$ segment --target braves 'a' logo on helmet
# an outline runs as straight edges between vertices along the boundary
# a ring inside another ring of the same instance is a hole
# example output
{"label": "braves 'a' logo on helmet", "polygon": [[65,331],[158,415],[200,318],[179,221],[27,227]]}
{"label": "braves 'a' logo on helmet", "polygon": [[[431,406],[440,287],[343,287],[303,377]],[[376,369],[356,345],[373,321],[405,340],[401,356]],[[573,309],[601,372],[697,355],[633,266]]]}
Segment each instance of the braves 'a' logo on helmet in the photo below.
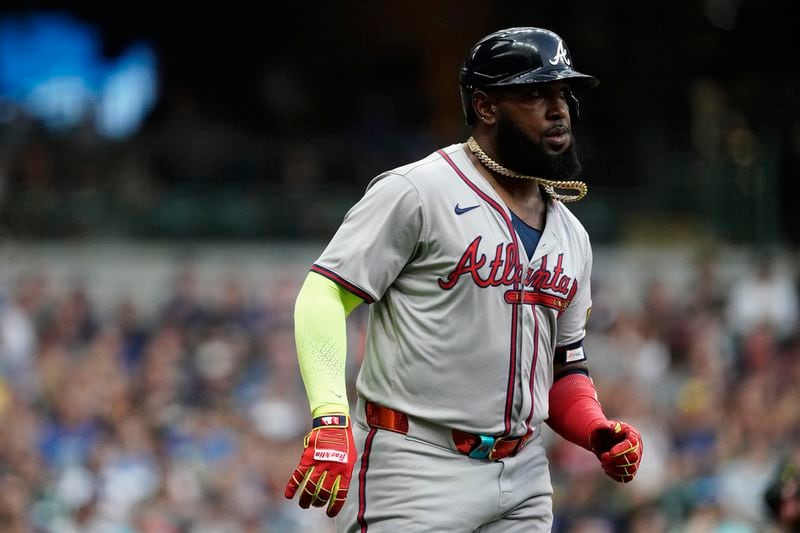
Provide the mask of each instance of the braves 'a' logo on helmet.
{"label": "braves 'a' logo on helmet", "polygon": [[556,53],[554,57],[549,60],[550,65],[555,65],[561,62],[569,66],[571,65],[570,60],[567,55],[567,51],[563,43],[563,40],[559,39]]}

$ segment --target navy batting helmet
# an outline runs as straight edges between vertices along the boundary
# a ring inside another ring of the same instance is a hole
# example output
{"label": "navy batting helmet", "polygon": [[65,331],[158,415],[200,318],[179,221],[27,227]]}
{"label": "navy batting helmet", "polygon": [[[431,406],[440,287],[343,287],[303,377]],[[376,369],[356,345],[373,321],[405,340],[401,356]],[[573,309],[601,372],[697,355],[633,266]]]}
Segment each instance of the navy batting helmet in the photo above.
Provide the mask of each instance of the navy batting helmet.
{"label": "navy batting helmet", "polygon": [[[546,29],[530,27],[520,27],[501,30],[488,35],[475,44],[463,64],[460,73],[460,85],[463,111],[468,125],[473,125],[476,117],[471,104],[473,95],[476,90],[485,88],[542,83],[565,80],[574,88],[582,89],[594,87],[600,82],[597,78],[573,70],[572,58],[564,41],[555,33]],[[577,99],[571,103],[577,108]]]}

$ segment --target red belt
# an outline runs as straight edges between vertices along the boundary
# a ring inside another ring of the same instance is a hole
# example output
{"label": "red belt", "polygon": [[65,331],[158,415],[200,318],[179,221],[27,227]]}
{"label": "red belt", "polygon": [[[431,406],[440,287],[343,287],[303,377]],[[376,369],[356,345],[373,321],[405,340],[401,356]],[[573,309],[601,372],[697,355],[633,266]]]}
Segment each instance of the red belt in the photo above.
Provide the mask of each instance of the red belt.
{"label": "red belt", "polygon": [[[507,438],[484,435],[476,435],[454,429],[452,429],[452,438],[456,448],[461,453],[474,458],[487,459],[493,461],[513,456],[523,447],[532,434],[530,428],[527,434],[521,437]],[[401,412],[370,402],[366,402],[366,421],[369,426],[404,434],[408,434],[408,416]]]}

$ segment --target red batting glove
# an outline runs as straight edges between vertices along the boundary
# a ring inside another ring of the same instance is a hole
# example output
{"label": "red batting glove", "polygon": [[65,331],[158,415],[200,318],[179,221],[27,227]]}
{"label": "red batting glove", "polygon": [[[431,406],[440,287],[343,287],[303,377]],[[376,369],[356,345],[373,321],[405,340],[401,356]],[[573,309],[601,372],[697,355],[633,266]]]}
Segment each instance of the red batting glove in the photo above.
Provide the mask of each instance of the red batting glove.
{"label": "red batting glove", "polygon": [[300,490],[299,506],[305,509],[310,506],[321,507],[327,505],[327,515],[333,517],[338,513],[345,502],[356,457],[355,445],[349,417],[342,415],[325,415],[313,419],[312,429],[304,439],[304,449],[300,462],[288,482],[285,491],[285,497],[291,499]]}
{"label": "red batting glove", "polygon": [[641,461],[643,448],[641,435],[635,428],[623,422],[613,421],[606,421],[597,425],[590,432],[589,442],[592,451],[597,455],[606,474],[617,482],[626,483],[633,479]]}

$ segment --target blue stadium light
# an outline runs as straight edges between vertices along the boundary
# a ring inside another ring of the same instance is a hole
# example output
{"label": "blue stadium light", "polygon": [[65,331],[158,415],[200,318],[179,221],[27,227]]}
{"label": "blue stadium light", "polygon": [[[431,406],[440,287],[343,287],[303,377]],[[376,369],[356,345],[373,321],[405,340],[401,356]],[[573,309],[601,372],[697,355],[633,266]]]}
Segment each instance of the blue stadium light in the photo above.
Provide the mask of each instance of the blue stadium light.
{"label": "blue stadium light", "polygon": [[[40,120],[48,127],[58,130],[72,127],[87,121],[93,121],[100,134],[113,139],[120,139],[134,134],[156,102],[158,89],[156,55],[152,46],[146,42],[134,43],[117,58],[109,61],[102,54],[102,42],[98,30],[63,13],[37,13],[0,18],[0,100],[5,106],[12,105]],[[0,113],[0,120],[10,120],[14,113]]]}

